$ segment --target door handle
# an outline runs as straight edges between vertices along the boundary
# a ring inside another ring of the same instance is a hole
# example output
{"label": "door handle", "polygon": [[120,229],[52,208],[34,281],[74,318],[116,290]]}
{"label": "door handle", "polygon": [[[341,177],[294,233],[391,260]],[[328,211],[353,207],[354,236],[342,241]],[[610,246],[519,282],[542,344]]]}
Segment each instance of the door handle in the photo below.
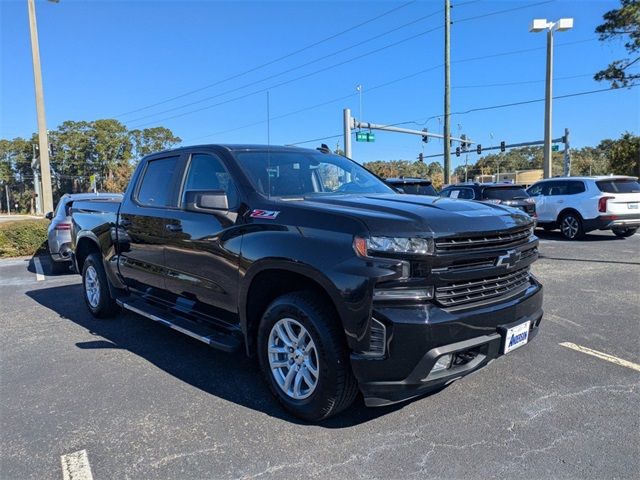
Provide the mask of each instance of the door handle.
{"label": "door handle", "polygon": [[181,225],[171,224],[166,224],[166,229],[171,232],[182,232],[182,228]]}
{"label": "door handle", "polygon": [[562,203],[565,201],[562,200],[558,200],[558,203]]}

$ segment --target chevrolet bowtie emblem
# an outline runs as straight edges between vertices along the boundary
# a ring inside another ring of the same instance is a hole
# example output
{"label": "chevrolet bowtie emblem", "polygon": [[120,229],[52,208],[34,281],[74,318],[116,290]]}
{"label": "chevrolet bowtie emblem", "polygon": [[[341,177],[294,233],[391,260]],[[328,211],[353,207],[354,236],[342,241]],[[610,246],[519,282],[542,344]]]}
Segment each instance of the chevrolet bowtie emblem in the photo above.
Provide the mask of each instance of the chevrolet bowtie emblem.
{"label": "chevrolet bowtie emblem", "polygon": [[496,266],[504,266],[508,269],[512,268],[520,261],[521,257],[521,252],[514,250],[509,250],[506,254],[499,256],[496,263]]}

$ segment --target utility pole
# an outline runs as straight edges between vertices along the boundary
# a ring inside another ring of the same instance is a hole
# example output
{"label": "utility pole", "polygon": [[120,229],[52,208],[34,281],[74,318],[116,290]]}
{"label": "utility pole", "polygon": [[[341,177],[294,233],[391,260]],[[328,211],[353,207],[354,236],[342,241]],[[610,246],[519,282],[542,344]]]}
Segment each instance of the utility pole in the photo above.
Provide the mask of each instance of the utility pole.
{"label": "utility pole", "polygon": [[352,158],[351,141],[351,112],[349,108],[345,108],[343,111],[343,117],[344,139],[343,137],[344,145],[344,153],[347,158]]}
{"label": "utility pole", "polygon": [[48,142],[46,124],[42,78],[35,7],[34,0],[27,0],[28,8],[34,77],[36,102],[40,157],[40,169],[42,177],[42,207],[45,212],[53,211],[53,203]]}
{"label": "utility pole", "polygon": [[444,184],[450,184],[450,150],[451,146],[450,135],[450,0],[445,0],[445,28],[444,51],[444,72],[445,76],[444,81]]}
{"label": "utility pole", "polygon": [[570,176],[571,172],[571,157],[570,148],[569,129],[565,127],[564,142],[564,176]]}
{"label": "utility pole", "polygon": [[7,205],[7,211],[8,215],[11,215],[10,198],[9,192],[9,188],[8,184],[5,184],[5,189]]}

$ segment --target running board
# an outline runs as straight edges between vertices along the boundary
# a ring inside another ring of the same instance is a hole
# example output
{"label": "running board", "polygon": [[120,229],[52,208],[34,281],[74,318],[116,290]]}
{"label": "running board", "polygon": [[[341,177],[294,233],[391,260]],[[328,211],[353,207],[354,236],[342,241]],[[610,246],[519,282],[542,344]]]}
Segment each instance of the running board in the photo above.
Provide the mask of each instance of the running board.
{"label": "running board", "polygon": [[129,299],[123,300],[117,299],[117,303],[123,308],[162,324],[211,346],[212,347],[229,353],[237,351],[241,345],[241,341],[239,336],[232,333],[227,333],[213,327],[194,322],[185,318],[176,315],[137,299]]}

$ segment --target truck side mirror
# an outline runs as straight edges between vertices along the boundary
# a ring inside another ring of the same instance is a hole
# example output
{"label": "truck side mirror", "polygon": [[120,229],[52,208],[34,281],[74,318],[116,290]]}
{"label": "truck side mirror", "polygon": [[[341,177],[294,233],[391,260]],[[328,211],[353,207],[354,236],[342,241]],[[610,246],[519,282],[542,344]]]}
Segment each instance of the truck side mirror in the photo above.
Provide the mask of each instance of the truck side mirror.
{"label": "truck side mirror", "polygon": [[226,192],[219,190],[203,190],[199,191],[194,190],[185,192],[185,210],[196,212],[219,211],[227,211],[229,208],[228,198]]}
{"label": "truck side mirror", "polygon": [[49,220],[52,220],[53,218],[53,212],[48,212],[47,214],[46,212],[45,218]]}

